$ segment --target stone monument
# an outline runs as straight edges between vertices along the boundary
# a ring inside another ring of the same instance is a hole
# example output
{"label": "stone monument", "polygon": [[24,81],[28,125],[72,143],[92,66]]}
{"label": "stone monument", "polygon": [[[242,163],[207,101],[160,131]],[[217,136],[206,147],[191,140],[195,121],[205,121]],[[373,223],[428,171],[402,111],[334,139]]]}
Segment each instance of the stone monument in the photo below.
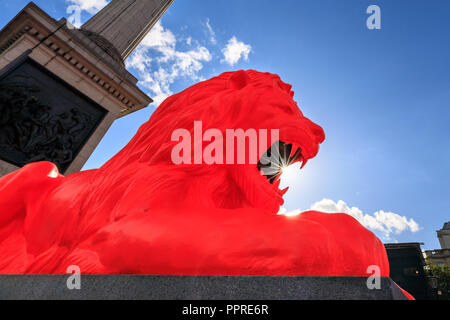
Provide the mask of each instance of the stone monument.
{"label": "stone monument", "polygon": [[124,62],[173,2],[173,0],[112,0],[109,4],[78,29],[74,27],[63,18],[57,22],[35,4],[31,2],[0,31],[0,176],[10,173],[28,163],[46,160],[55,163],[64,175],[79,172],[111,125],[115,120],[146,107],[153,100],[137,87],[138,80],[126,70]]}

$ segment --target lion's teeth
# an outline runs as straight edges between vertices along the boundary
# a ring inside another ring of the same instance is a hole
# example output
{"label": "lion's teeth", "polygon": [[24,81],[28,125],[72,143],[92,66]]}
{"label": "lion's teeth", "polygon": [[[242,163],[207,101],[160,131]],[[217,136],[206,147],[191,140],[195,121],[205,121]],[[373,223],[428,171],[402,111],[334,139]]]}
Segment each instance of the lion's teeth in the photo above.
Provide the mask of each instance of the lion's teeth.
{"label": "lion's teeth", "polygon": [[277,188],[279,188],[281,181],[279,178],[277,180],[276,178],[276,182],[275,180],[273,185]]}
{"label": "lion's teeth", "polygon": [[297,144],[293,143],[292,142],[292,147],[290,155],[289,155],[291,158],[294,157],[295,153],[296,153],[298,148]]}
{"label": "lion's teeth", "polygon": [[307,159],[303,159],[303,162],[300,169],[304,169],[302,168],[307,164],[308,160]]}

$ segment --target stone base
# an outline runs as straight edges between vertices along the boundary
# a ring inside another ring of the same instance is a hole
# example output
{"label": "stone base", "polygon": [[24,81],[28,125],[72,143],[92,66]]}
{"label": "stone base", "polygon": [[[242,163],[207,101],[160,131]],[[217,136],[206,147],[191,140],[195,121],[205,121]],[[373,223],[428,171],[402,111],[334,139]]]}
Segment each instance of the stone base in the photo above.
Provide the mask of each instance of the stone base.
{"label": "stone base", "polygon": [[366,283],[367,278],[363,277],[288,277],[266,276],[262,277],[248,276],[156,276],[134,275],[81,275],[81,290],[69,290],[67,286],[68,275],[1,275],[0,280],[0,300],[72,300],[111,300],[115,299],[128,300],[406,300],[405,296],[390,278],[381,278],[381,289],[368,290]]}

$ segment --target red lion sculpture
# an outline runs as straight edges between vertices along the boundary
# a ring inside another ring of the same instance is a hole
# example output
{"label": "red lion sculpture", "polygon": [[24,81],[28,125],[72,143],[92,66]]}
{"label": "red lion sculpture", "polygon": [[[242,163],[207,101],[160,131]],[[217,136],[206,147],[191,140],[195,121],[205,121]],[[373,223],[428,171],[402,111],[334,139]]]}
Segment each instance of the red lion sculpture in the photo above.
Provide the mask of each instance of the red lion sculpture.
{"label": "red lion sculpture", "polygon": [[[0,274],[63,274],[70,265],[78,265],[83,274],[261,275],[312,276],[367,276],[368,266],[379,266],[382,276],[389,277],[389,266],[384,246],[376,236],[347,214],[329,214],[311,211],[292,217],[276,215],[283,202],[277,173],[262,175],[264,168],[254,164],[175,165],[170,158],[177,141],[172,141],[171,134],[178,128],[192,129],[194,121],[202,121],[204,130],[214,127],[224,133],[229,128],[279,129],[279,140],[283,142],[290,162],[300,161],[304,164],[316,155],[325,137],[322,128],[305,118],[293,98],[292,88],[276,75],[249,70],[226,73],[198,84],[168,98],[139,130],[127,146],[101,168],[65,176],[59,175],[54,164],[47,162],[32,163],[0,179]],[[266,150],[258,150],[258,155],[262,157]]]}

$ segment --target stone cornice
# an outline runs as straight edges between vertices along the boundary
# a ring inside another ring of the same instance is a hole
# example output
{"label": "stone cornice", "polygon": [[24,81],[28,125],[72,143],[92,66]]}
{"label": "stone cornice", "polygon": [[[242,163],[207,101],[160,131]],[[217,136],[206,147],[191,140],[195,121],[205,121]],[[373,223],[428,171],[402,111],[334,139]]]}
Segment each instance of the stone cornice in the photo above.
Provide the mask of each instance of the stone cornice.
{"label": "stone cornice", "polygon": [[100,87],[120,102],[122,106],[119,117],[124,116],[145,107],[153,100],[136,86],[137,79],[111,58],[97,45],[82,33],[74,35],[74,31],[62,25],[66,23],[65,19],[56,21],[31,2],[7,25],[0,32],[0,55],[7,51],[16,41],[26,34],[32,37],[62,58],[71,66],[91,79],[93,85]]}

